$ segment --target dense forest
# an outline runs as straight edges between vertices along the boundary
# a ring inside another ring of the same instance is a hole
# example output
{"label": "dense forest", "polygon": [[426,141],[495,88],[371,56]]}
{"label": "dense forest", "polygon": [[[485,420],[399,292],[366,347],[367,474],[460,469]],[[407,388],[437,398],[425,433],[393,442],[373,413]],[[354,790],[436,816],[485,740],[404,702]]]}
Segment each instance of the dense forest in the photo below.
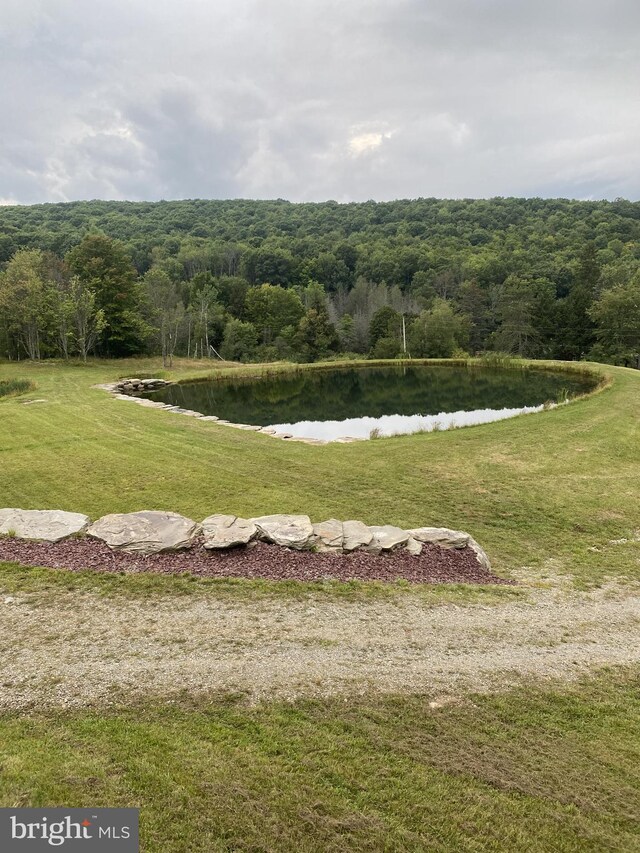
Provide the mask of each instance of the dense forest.
{"label": "dense forest", "polygon": [[494,350],[535,358],[592,359],[636,366],[640,363],[640,203],[500,198],[488,200],[419,200],[390,202],[295,204],[284,201],[185,201],[142,203],[96,201],[0,208],[0,358],[86,357],[91,353],[109,357],[161,352],[168,364],[174,354],[248,361],[296,360],[311,361],[348,353],[391,359],[406,351],[413,357],[443,357]]}

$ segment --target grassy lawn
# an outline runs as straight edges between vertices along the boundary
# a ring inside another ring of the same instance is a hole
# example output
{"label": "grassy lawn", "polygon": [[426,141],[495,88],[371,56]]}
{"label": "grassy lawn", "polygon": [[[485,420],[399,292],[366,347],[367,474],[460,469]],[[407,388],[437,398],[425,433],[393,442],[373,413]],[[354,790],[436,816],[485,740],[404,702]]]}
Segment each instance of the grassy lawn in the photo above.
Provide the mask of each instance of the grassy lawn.
{"label": "grassy lawn", "polygon": [[[500,572],[524,569],[536,577],[574,575],[579,583],[596,583],[608,577],[640,578],[640,556],[638,502],[640,494],[640,372],[618,368],[605,368],[613,383],[598,394],[548,412],[461,430],[321,447],[293,444],[112,399],[91,385],[127,375],[160,371],[158,360],[83,364],[0,364],[0,381],[22,377],[37,384],[33,392],[0,400],[0,505],[82,511],[94,517],[110,512],[153,508],[179,511],[196,519],[218,511],[247,516],[278,512],[306,512],[316,520],[332,516],[408,526],[435,524],[467,529],[483,544]],[[201,362],[181,362],[169,376],[179,378],[204,372]],[[47,401],[24,405],[29,398]]]}
{"label": "grassy lawn", "polygon": [[0,802],[4,805],[135,805],[141,808],[142,849],[146,851],[390,851],[504,851],[508,853],[566,853],[640,850],[640,673],[633,670],[614,671],[570,686],[524,688],[497,696],[471,696],[457,705],[435,708],[423,697],[270,704],[252,708],[228,698],[203,706],[153,706],[26,717],[7,715],[0,718]]}
{"label": "grassy lawn", "polygon": [[138,599],[153,599],[195,597],[219,600],[251,601],[259,597],[287,598],[292,600],[309,599],[329,599],[352,601],[391,601],[409,596],[422,606],[447,604],[493,604],[527,597],[529,587],[470,584],[411,584],[403,580],[393,583],[373,581],[369,582],[355,581],[343,582],[331,580],[313,582],[228,578],[207,578],[186,574],[174,575],[99,573],[90,570],[75,572],[46,568],[25,567],[15,563],[0,561],[0,594],[27,594],[30,601],[37,602],[53,595],[71,591],[93,593],[109,599],[127,598],[134,596]]}

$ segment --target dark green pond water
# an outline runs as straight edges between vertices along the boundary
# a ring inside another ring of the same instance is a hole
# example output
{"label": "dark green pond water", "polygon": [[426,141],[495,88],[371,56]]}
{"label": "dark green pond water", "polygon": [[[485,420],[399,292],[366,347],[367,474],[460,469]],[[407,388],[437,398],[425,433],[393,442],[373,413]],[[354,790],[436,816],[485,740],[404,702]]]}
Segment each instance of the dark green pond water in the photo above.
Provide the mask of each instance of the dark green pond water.
{"label": "dark green pond water", "polygon": [[373,429],[384,435],[489,422],[524,412],[537,411],[548,401],[559,402],[593,388],[595,380],[575,374],[530,370],[419,366],[362,367],[305,371],[266,378],[177,384],[144,396],[233,422],[271,427],[299,436],[329,440],[347,436],[368,438]]}

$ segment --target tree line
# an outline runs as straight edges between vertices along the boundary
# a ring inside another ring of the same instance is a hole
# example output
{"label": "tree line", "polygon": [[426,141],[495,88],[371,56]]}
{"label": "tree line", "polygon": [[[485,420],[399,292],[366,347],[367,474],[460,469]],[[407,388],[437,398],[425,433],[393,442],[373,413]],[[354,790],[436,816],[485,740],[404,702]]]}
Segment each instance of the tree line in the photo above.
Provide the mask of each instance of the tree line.
{"label": "tree line", "polygon": [[0,208],[0,356],[8,358],[87,357],[91,352],[108,358],[160,352],[168,365],[175,354],[246,361],[298,360],[312,361],[346,353],[391,359],[406,352],[414,357],[444,357],[495,350],[524,356],[573,359],[588,358],[637,366],[640,355],[640,205],[627,202],[497,199],[485,201],[421,200],[389,203],[293,205],[287,202],[176,202],[144,203],[97,202]]}

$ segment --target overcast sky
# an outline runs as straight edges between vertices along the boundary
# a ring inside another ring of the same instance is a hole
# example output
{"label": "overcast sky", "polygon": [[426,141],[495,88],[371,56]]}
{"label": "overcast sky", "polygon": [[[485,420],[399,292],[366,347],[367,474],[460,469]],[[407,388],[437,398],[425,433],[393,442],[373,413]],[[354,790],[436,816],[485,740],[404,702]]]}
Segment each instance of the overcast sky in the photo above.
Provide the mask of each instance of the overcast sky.
{"label": "overcast sky", "polygon": [[640,0],[0,0],[0,203],[27,203],[81,199],[282,198],[293,200],[383,200],[406,197],[567,196],[577,198],[640,198]]}

